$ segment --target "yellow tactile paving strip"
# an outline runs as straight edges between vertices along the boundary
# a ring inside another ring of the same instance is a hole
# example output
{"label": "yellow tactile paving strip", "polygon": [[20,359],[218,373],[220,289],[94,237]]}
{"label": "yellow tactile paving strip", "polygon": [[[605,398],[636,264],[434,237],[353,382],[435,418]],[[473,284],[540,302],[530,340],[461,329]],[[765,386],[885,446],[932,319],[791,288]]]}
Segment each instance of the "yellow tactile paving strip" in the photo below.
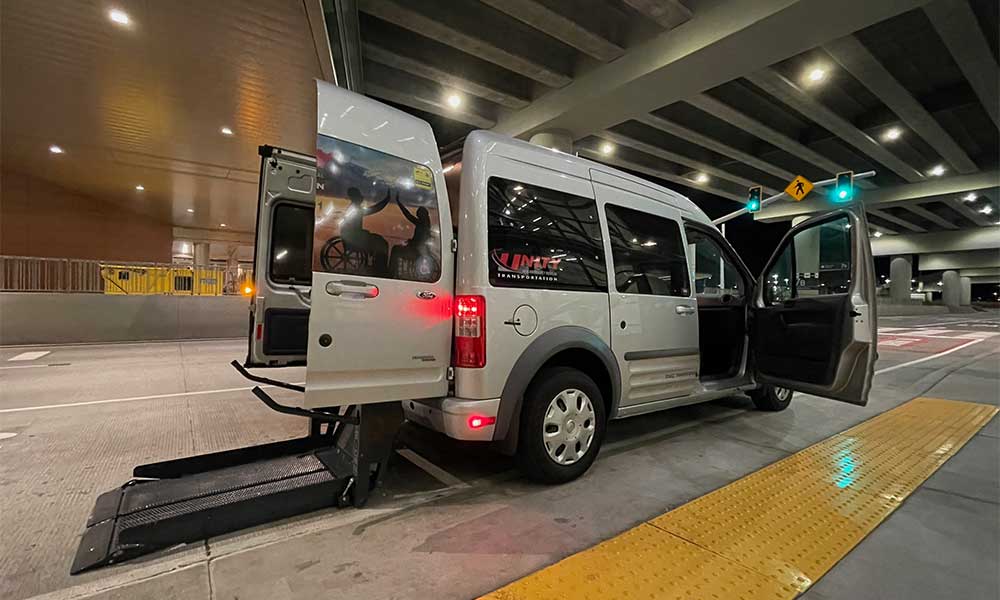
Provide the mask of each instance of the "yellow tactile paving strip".
{"label": "yellow tactile paving strip", "polygon": [[611,539],[510,584],[483,597],[492,600],[620,599],[667,600],[782,600],[794,598],[827,572],[998,413],[996,407],[974,403],[920,397],[827,439]]}

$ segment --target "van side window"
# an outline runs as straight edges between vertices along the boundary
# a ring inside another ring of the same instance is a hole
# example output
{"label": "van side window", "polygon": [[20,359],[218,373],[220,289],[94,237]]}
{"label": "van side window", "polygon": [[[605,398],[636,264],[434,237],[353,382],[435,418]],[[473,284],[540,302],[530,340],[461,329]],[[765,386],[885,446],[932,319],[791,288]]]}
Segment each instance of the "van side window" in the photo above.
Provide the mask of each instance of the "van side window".
{"label": "van side window", "polygon": [[744,282],[742,276],[728,256],[713,238],[695,229],[687,228],[687,240],[690,250],[689,255],[695,276],[695,293],[698,297],[707,298],[720,298],[727,294],[738,300],[744,296]]}
{"label": "van side window", "polygon": [[432,171],[425,166],[372,149],[320,134],[317,141],[317,181],[312,269],[316,271],[426,282],[436,282],[441,276],[441,238],[438,201]]}
{"label": "van side window", "polygon": [[310,207],[286,203],[282,203],[275,207],[271,226],[271,241],[269,263],[269,275],[271,280],[277,283],[287,283],[310,284],[312,275],[311,262],[314,215],[314,210]]}
{"label": "van side window", "polygon": [[679,227],[675,221],[635,210],[608,204],[606,209],[615,275],[615,283],[618,291],[624,293],[686,297],[690,295],[687,261]]}
{"label": "van side window", "polygon": [[607,291],[607,278],[600,224],[595,200],[541,187],[497,177],[490,177],[488,181],[488,219],[489,277],[492,286],[584,291]]}

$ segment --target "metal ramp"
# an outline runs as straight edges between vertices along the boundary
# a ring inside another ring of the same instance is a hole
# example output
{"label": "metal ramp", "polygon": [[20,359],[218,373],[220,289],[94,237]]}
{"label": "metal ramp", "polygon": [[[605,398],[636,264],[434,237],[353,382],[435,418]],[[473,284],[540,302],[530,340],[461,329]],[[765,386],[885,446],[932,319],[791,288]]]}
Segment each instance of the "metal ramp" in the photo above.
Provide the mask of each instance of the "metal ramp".
{"label": "metal ramp", "polygon": [[362,506],[383,475],[403,413],[398,402],[357,406],[343,416],[330,417],[325,432],[315,419],[309,437],[135,467],[131,481],[99,496],[87,522],[70,574],[126,560],[176,545],[198,541],[217,535],[332,506]]}

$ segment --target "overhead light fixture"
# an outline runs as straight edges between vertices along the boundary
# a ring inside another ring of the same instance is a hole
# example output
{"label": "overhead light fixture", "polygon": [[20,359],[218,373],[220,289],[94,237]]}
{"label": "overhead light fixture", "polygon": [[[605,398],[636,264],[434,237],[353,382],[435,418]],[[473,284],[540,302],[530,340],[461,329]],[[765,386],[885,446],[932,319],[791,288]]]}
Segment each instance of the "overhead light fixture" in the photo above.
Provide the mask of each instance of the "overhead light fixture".
{"label": "overhead light fixture", "polygon": [[462,97],[456,93],[452,93],[447,96],[446,101],[451,108],[456,109],[462,104]]}
{"label": "overhead light fixture", "polygon": [[193,213],[195,212],[193,208],[189,208],[185,210],[189,213]]}
{"label": "overhead light fixture", "polygon": [[971,202],[975,201],[978,197],[975,193],[970,193],[964,196],[963,200],[967,202]]}
{"label": "overhead light fixture", "polygon": [[943,281],[941,281],[937,282],[938,287],[943,285]]}
{"label": "overhead light fixture", "polygon": [[928,172],[929,175],[934,176],[940,176],[944,174],[946,169],[943,165],[939,164],[931,168]]}
{"label": "overhead light fixture", "polygon": [[230,127],[226,126],[222,126],[224,127],[221,127],[220,132],[224,135],[228,136],[232,136],[233,135],[233,131]]}
{"label": "overhead light fixture", "polygon": [[609,155],[614,152],[615,147],[612,143],[604,142],[600,147],[600,152],[605,155]]}
{"label": "overhead light fixture", "polygon": [[892,127],[886,131],[883,135],[883,140],[888,141],[894,141],[900,138],[902,134],[902,130],[897,127]]}
{"label": "overhead light fixture", "polygon": [[130,18],[127,13],[119,9],[113,9],[109,11],[108,15],[111,21],[117,24],[121,25],[126,26],[130,24]]}
{"label": "overhead light fixture", "polygon": [[50,145],[49,148],[49,152],[53,154],[62,154],[65,152],[64,151],[60,146],[56,145]]}
{"label": "overhead light fixture", "polygon": [[446,174],[450,172],[455,168],[455,164],[451,164],[443,168],[442,172]]}
{"label": "overhead light fixture", "polygon": [[140,184],[135,186],[135,190],[141,192],[145,190],[144,186]]}
{"label": "overhead light fixture", "polygon": [[983,214],[991,214],[993,211],[992,206],[988,205],[985,205],[979,212]]}
{"label": "overhead light fixture", "polygon": [[816,66],[810,69],[809,69],[806,75],[806,80],[812,84],[817,84],[825,80],[827,76],[827,72],[826,68],[820,66]]}
{"label": "overhead light fixture", "polygon": [[695,176],[695,181],[702,184],[708,183],[710,181],[710,177],[705,173],[698,173],[696,177]]}
{"label": "overhead light fixture", "polygon": [[227,225],[224,223],[220,223],[220,227],[225,228]]}
{"label": "overhead light fixture", "polygon": [[874,231],[873,236],[876,238],[878,238],[882,236],[884,234],[880,231]]}

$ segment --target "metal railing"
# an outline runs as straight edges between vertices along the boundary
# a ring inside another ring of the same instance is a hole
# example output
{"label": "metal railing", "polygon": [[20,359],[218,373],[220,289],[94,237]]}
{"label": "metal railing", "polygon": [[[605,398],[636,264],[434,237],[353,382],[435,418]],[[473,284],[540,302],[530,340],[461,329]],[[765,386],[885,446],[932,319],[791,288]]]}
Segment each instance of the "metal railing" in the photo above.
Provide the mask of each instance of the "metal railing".
{"label": "metal railing", "polygon": [[197,266],[188,264],[115,262],[107,263],[93,260],[65,259],[13,256],[0,256],[0,291],[23,292],[101,293],[115,295],[239,295],[253,278],[252,269],[241,265],[225,266]]}

